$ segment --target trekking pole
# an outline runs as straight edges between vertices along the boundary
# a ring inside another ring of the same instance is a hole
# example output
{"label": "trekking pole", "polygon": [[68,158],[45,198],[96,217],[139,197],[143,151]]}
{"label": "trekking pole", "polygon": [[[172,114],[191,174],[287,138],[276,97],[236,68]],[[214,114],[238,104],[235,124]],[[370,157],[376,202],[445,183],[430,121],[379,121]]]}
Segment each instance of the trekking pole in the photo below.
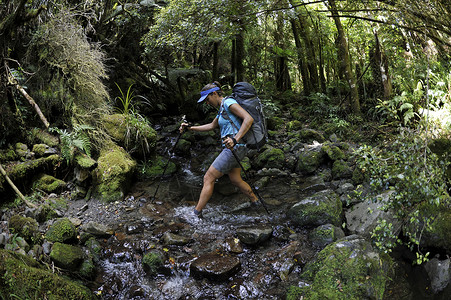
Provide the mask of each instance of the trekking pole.
{"label": "trekking pole", "polygon": [[[257,188],[253,185],[250,185],[250,186],[252,190],[255,194],[261,203],[265,210],[268,215],[270,215],[265,203],[263,200],[263,199],[258,192]],[[249,178],[245,169],[244,168],[235,152],[234,148],[230,149],[232,153],[240,167],[243,171],[245,178],[246,181],[248,181],[248,177]]]}
{"label": "trekking pole", "polygon": [[[169,152],[170,155],[171,156],[175,149],[181,137],[185,131],[184,129],[183,131],[179,132],[178,136],[175,142],[175,143]],[[166,171],[171,160],[171,158],[169,157],[167,162],[163,170],[161,177],[163,177]],[[160,186],[162,181],[162,179],[160,179],[159,183],[156,189],[152,199],[155,199]],[[182,122],[186,122],[185,116],[186,115],[182,116]]]}

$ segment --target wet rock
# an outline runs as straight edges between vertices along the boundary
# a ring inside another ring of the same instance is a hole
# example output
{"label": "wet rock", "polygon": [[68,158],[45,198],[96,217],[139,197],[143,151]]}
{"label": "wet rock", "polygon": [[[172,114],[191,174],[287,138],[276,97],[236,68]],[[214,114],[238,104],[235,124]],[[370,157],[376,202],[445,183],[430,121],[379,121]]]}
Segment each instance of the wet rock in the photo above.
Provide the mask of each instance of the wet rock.
{"label": "wet rock", "polygon": [[424,267],[430,279],[432,291],[436,294],[442,291],[449,285],[451,278],[450,259],[442,260],[436,259],[438,258],[434,258],[427,262],[426,262]]}
{"label": "wet rock", "polygon": [[58,242],[53,245],[52,250],[50,254],[50,258],[54,261],[57,266],[61,268],[74,271],[77,270],[83,261],[83,251],[79,247],[61,243]]}
{"label": "wet rock", "polygon": [[317,226],[329,223],[337,226],[341,226],[342,203],[337,194],[331,190],[325,190],[308,197],[294,205],[288,210],[287,215],[294,223],[300,226]]}
{"label": "wet rock", "polygon": [[153,276],[157,274],[162,267],[163,267],[165,258],[163,253],[158,250],[153,250],[148,253],[144,254],[142,261],[142,264],[145,271],[147,275]]}
{"label": "wet rock", "polygon": [[331,243],[341,238],[345,237],[345,235],[342,229],[338,227],[331,224],[326,224],[318,227],[311,231],[309,235],[309,238],[314,246],[321,248],[322,248]]}
{"label": "wet rock", "polygon": [[165,245],[177,245],[182,246],[187,244],[190,240],[190,238],[184,237],[173,233],[167,232],[163,235],[162,239]]}
{"label": "wet rock", "polygon": [[397,236],[401,229],[401,222],[395,218],[391,211],[386,212],[380,209],[384,206],[386,201],[389,201],[389,197],[392,192],[392,190],[376,196],[377,201],[373,202],[366,201],[353,206],[345,212],[347,229],[352,233],[354,233],[369,237],[374,228],[378,225],[378,220],[387,220],[387,222],[393,224],[393,232],[394,236]]}
{"label": "wet rock", "polygon": [[81,228],[84,231],[93,235],[101,237],[111,236],[114,232],[114,230],[113,229],[105,225],[94,222],[90,222],[82,225]]}
{"label": "wet rock", "polygon": [[142,233],[144,230],[144,226],[141,224],[133,224],[126,226],[126,234],[133,234]]}
{"label": "wet rock", "polygon": [[242,227],[238,229],[237,229],[236,233],[240,241],[248,245],[257,245],[261,244],[267,240],[272,236],[273,231],[272,227],[268,226],[255,226],[251,227]]}
{"label": "wet rock", "polygon": [[225,280],[240,270],[241,266],[240,260],[236,257],[226,256],[222,256],[218,254],[206,254],[199,257],[191,263],[190,267],[191,275],[209,278],[216,280]]}
{"label": "wet rock", "polygon": [[67,218],[61,218],[56,221],[49,229],[46,233],[45,237],[48,241],[53,242],[70,243],[76,240],[77,234],[76,228],[71,221]]}
{"label": "wet rock", "polygon": [[230,237],[225,240],[225,250],[233,253],[241,253],[243,252],[243,248],[241,244],[239,239]]}

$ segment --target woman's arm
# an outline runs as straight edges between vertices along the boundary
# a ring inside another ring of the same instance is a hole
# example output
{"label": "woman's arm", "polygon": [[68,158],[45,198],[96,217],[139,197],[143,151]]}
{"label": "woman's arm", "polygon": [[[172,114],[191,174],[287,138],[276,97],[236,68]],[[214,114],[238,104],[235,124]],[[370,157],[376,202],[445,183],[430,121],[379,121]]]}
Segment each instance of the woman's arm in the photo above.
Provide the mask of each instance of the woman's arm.
{"label": "woman's arm", "polygon": [[241,138],[245,135],[250,128],[254,120],[250,114],[243,108],[237,103],[235,103],[229,106],[229,110],[236,116],[242,119],[243,121],[240,128],[238,132],[234,137],[237,142],[239,142]]}
{"label": "woman's arm", "polygon": [[182,132],[185,128],[188,128],[188,130],[195,131],[200,131],[198,132],[205,131],[209,131],[214,129],[218,127],[218,118],[215,118],[212,122],[207,124],[196,126],[188,126],[188,124],[186,123],[182,123],[179,130]]}

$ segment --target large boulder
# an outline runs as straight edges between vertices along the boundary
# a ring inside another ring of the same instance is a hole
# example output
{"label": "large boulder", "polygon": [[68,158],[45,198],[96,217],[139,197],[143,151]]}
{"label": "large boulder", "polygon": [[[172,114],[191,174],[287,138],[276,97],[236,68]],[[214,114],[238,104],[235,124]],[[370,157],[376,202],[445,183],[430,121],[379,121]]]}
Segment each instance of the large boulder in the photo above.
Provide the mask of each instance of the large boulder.
{"label": "large boulder", "polygon": [[392,210],[385,211],[383,208],[389,200],[389,198],[393,191],[387,191],[375,197],[375,201],[364,201],[353,206],[348,210],[345,213],[347,229],[352,233],[370,237],[372,232],[381,220],[383,220],[394,225],[391,227],[393,236],[397,236],[401,230],[401,224],[400,220],[396,219]]}
{"label": "large boulder", "polygon": [[107,202],[118,201],[123,199],[130,186],[137,164],[123,148],[116,146],[111,146],[111,148],[102,150],[98,159],[98,167],[92,172],[94,173],[93,178],[94,179],[95,191],[98,197]]}
{"label": "large boulder", "polygon": [[307,264],[301,277],[310,284],[301,288],[291,286],[287,295],[287,300],[298,299],[371,299],[383,299],[387,281],[392,270],[392,259],[387,255],[381,254],[373,249],[370,242],[356,235],[352,235],[339,240],[336,242],[327,246],[317,254],[315,260]]}
{"label": "large boulder", "polygon": [[288,210],[287,215],[291,221],[300,226],[318,226],[330,223],[336,226],[341,226],[342,216],[342,203],[338,195],[331,190],[324,190],[302,200],[294,205]]}

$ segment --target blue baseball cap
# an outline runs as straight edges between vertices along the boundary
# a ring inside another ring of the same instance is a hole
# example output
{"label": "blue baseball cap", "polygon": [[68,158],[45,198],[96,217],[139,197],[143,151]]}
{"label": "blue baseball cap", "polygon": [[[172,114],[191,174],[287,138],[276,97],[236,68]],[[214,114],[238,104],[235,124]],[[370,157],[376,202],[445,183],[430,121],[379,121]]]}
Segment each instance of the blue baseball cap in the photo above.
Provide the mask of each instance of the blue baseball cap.
{"label": "blue baseball cap", "polygon": [[203,91],[200,92],[201,97],[200,98],[198,101],[198,103],[200,103],[204,101],[210,93],[214,92],[215,91],[220,90],[220,88],[219,87],[216,87]]}

